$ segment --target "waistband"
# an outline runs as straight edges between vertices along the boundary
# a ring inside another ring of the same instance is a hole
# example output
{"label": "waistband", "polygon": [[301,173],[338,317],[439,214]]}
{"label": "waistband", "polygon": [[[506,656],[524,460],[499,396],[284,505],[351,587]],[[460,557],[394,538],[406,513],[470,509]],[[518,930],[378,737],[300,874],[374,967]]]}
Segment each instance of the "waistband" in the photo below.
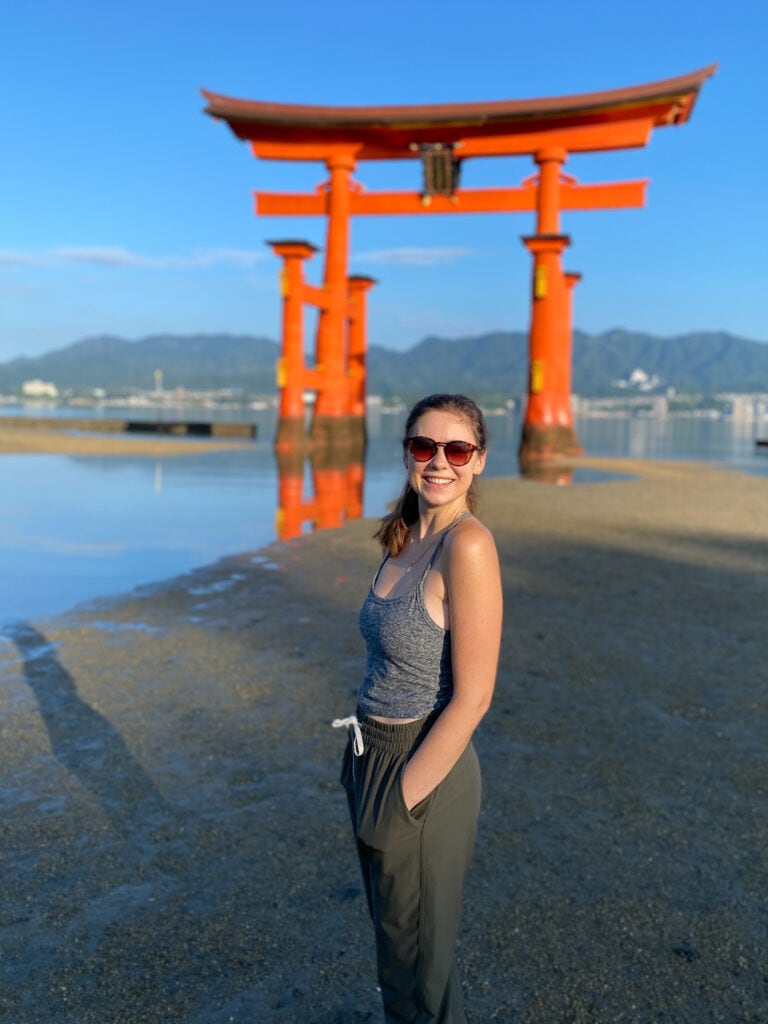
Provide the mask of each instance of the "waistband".
{"label": "waistband", "polygon": [[405,753],[411,751],[415,744],[423,739],[439,716],[443,708],[437,709],[423,718],[412,721],[394,724],[380,722],[368,716],[358,708],[356,714],[366,748],[370,746],[391,751]]}

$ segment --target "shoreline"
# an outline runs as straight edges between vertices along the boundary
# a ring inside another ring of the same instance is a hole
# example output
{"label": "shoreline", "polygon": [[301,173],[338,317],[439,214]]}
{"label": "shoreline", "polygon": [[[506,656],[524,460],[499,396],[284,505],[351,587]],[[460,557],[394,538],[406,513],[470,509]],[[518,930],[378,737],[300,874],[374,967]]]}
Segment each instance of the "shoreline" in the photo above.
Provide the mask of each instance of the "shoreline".
{"label": "shoreline", "polygon": [[[381,1022],[372,948],[338,774],[343,738],[328,723],[351,708],[364,662],[355,616],[378,560],[371,520],[356,520],[339,529],[314,532],[26,625],[0,645],[3,850],[13,880],[0,919],[7,966],[0,994],[0,1016],[17,1024],[95,1024],[124,1018],[169,1024]],[[587,458],[575,463],[631,476],[561,489],[517,479],[483,479],[479,514],[497,537],[504,575],[505,627],[496,697],[475,738],[486,788],[477,849],[468,880],[460,954],[470,1024],[639,1023],[768,1019],[768,963],[764,940],[768,806],[765,777],[768,699],[764,613],[768,591],[768,480],[704,464]]]}

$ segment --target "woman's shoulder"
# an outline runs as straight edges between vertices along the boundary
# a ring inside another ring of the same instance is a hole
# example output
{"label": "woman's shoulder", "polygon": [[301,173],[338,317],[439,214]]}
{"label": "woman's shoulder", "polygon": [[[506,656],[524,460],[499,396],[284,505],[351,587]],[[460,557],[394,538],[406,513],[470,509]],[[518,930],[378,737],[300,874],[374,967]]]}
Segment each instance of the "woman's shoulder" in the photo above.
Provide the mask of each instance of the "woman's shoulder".
{"label": "woman's shoulder", "polygon": [[469,515],[455,526],[447,535],[445,543],[446,554],[450,562],[467,558],[487,558],[496,559],[496,545],[491,531],[473,515]]}

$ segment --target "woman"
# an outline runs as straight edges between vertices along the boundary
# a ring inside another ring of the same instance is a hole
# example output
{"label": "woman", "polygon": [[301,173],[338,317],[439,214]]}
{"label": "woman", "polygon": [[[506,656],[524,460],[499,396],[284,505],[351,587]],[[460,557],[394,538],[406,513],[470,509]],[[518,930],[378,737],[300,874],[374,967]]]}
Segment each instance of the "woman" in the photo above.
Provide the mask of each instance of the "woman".
{"label": "woman", "polygon": [[350,735],[342,769],[377,945],[378,973],[387,1024],[459,1024],[465,1020],[455,959],[464,875],[472,854],[480,802],[480,771],[470,738],[490,704],[495,680],[501,631],[502,603],[499,567],[492,535],[474,516],[474,481],[486,465],[486,427],[479,407],[463,395],[436,395],[424,398],[414,406],[407,419],[402,451],[408,481],[394,510],[384,518],[376,535],[386,553],[362,608],[359,623],[368,648],[366,675],[359,692],[357,714],[332,724],[349,726]]}

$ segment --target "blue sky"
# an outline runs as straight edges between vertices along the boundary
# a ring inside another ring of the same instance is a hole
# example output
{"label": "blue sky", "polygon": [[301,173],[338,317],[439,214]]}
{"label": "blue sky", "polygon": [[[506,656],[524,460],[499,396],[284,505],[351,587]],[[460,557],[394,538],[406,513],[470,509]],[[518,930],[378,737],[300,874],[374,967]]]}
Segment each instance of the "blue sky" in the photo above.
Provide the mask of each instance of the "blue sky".
{"label": "blue sky", "polygon": [[[762,0],[648,0],[638,3],[556,0],[536,5],[507,0],[429,3],[276,3],[34,0],[7,6],[0,31],[3,154],[0,171],[0,360],[50,351],[85,337],[107,333],[132,338],[158,333],[227,332],[279,335],[278,264],[263,242],[268,238],[299,237],[323,246],[322,220],[254,217],[252,190],[311,190],[326,176],[323,166],[256,161],[225,125],[204,116],[200,88],[251,99],[342,105],[511,99],[586,92],[646,83],[719,63],[718,73],[705,83],[689,124],[656,131],[646,149],[573,157],[564,168],[583,182],[651,178],[645,209],[564,213],[561,227],[572,239],[564,266],[584,274],[575,296],[574,324],[593,333],[619,326],[666,336],[697,330],[722,330],[768,342],[766,127],[768,5]],[[532,214],[356,219],[352,227],[351,270],[378,278],[370,299],[369,340],[389,347],[408,348],[428,333],[454,337],[494,329],[528,328],[530,260],[519,239],[534,229]],[[536,169],[528,158],[468,161],[462,174],[465,185],[515,185]],[[361,163],[355,176],[369,188],[419,188],[419,165]],[[307,278],[318,284],[322,267],[317,257],[307,267]]]}

